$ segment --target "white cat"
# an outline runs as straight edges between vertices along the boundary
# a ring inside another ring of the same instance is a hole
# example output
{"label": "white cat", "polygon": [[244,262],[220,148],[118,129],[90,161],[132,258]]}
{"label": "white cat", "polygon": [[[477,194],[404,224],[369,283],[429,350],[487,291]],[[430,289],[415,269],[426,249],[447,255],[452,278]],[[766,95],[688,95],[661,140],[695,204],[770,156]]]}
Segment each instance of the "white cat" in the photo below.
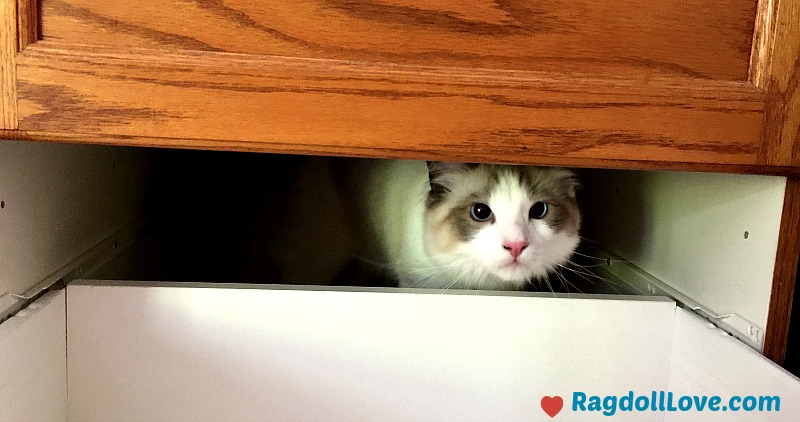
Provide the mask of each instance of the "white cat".
{"label": "white cat", "polygon": [[360,196],[366,206],[360,217],[374,237],[370,245],[373,259],[387,264],[402,287],[460,288],[465,289],[520,289],[532,281],[543,277],[569,259],[579,242],[580,215],[575,198],[577,179],[571,171],[558,168],[453,163],[385,160],[361,162],[350,174],[359,175],[358,186],[367,188]]}

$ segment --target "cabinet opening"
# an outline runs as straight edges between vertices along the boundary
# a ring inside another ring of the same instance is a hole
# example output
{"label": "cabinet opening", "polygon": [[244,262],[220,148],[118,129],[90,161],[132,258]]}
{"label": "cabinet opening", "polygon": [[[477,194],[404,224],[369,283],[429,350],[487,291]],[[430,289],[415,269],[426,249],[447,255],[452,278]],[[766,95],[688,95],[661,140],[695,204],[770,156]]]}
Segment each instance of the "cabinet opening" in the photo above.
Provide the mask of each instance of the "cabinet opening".
{"label": "cabinet opening", "polygon": [[[147,193],[149,228],[141,240],[91,276],[104,279],[190,282],[277,283],[346,286],[397,287],[398,281],[390,266],[359,248],[361,243],[375,245],[347,224],[353,217],[353,189],[342,188],[342,183],[366,183],[357,172],[348,172],[359,159],[223,152],[153,150],[151,186]],[[581,217],[580,242],[574,252],[544,279],[526,284],[521,290],[553,294],[669,295],[759,349],[763,346],[785,179],[780,177],[678,172],[574,169],[579,182],[576,195]],[[402,203],[393,205],[413,210],[411,204]],[[394,218],[402,218],[405,212],[392,212]]]}
{"label": "cabinet opening", "polygon": [[[375,222],[368,228],[363,227],[369,219],[386,218],[385,224],[401,229],[416,222],[406,216],[426,201],[425,197],[401,193],[406,201],[416,198],[417,204],[399,201],[397,210],[367,216],[361,203],[365,191],[396,188],[361,179],[361,172],[395,161],[364,159],[224,152],[153,150],[151,184],[146,193],[147,221],[140,239],[130,247],[117,247],[118,256],[88,276],[93,278],[115,280],[168,281],[203,283],[207,282],[386,287],[430,287],[437,290],[477,289],[589,294],[646,294],[607,269],[621,260],[591,237],[582,236],[585,227],[575,232],[577,248],[552,264],[547,276],[539,277],[521,285],[482,285],[466,283],[427,286],[422,276],[418,285],[404,285],[391,266],[403,263],[372,250],[392,247],[393,234],[375,233]],[[596,224],[597,220],[587,216],[591,209],[581,211],[581,217],[565,215],[567,211],[555,209],[561,204],[551,203],[548,209],[528,210],[534,207],[548,207],[544,196],[529,199],[525,209],[526,217],[536,220],[530,213],[536,211],[548,218],[550,213],[561,219],[576,218]],[[455,270],[452,277],[483,277],[480,269],[471,274],[465,264],[463,274]],[[586,186],[576,188],[577,208],[583,209]],[[430,189],[429,174],[422,179],[404,181],[400,184],[423,184],[426,192]],[[462,220],[472,219],[470,204],[453,205],[463,212]],[[470,251],[452,259],[481,259],[480,252]],[[468,221],[473,230],[501,223]],[[460,247],[474,248],[499,239],[487,236],[490,240]],[[425,162],[416,162],[415,176],[425,169]],[[581,171],[575,171],[578,183],[583,184]],[[511,261],[514,252],[502,244]],[[470,199],[471,203],[490,202],[486,199]],[[359,184],[376,183],[367,190]],[[565,185],[557,194],[567,194]],[[525,254],[526,245],[519,256],[520,262]],[[389,219],[405,219],[401,224]],[[411,272],[427,270],[415,267]],[[488,173],[480,177],[497,177]],[[530,246],[548,248],[546,244]],[[445,268],[450,263],[437,263]],[[496,212],[508,212],[500,207]]]}
{"label": "cabinet opening", "polygon": [[[38,209],[66,216],[56,223],[65,231],[64,256],[51,257],[47,264],[47,277],[22,271],[5,278],[11,285],[2,285],[2,292],[25,293],[57,280],[84,279],[265,284],[288,283],[390,287],[398,285],[386,264],[351,252],[367,237],[351,235],[346,224],[355,197],[344,195],[335,184],[322,177],[327,171],[350,183],[363,183],[358,177],[341,177],[355,159],[229,152],[171,150],[5,142],[4,157],[29,164],[28,178],[5,177],[1,225],[15,226],[15,243],[27,245],[30,254],[45,262],[53,247],[33,242],[38,233],[52,229],[53,219],[33,218]],[[578,248],[547,281],[530,283],[521,290],[553,294],[669,295],[758,348],[763,345],[785,182],[783,177],[700,173],[575,169],[580,185],[575,192],[582,219]],[[296,273],[290,281],[282,262],[294,260]],[[34,202],[25,192],[44,191]],[[530,219],[545,210],[529,207]],[[3,260],[15,262],[7,250]]]}

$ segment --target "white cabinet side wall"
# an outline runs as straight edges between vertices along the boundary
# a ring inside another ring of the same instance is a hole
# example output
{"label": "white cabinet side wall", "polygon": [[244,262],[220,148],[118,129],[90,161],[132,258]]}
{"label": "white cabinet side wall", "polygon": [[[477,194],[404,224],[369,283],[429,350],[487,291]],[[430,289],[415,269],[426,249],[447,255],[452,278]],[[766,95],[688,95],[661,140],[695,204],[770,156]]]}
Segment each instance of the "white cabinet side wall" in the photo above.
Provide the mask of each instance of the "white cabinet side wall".
{"label": "white cabinet side wall", "polygon": [[782,177],[768,176],[665,172],[604,171],[600,173],[589,172],[584,176],[583,203],[586,223],[583,235],[600,243],[645,271],[718,314],[735,313],[750,321],[763,330],[766,325],[786,179]]}
{"label": "white cabinet side wall", "polygon": [[[148,150],[141,149],[59,144],[0,141],[0,246],[0,296],[6,293],[22,294],[27,291],[110,235],[142,215],[142,192],[148,175],[147,164]],[[13,304],[13,299],[7,296],[0,302],[0,311]]]}
{"label": "white cabinet side wall", "polygon": [[[669,388],[675,398],[674,404],[677,408],[678,396],[720,396],[719,411],[710,411],[707,403],[697,402],[690,411],[671,411],[666,413],[666,421],[674,422],[679,421],[800,421],[800,380],[753,350],[687,310],[677,308]],[[698,404],[705,404],[704,411],[697,411]]]}
{"label": "white cabinet side wall", "polygon": [[61,291],[47,293],[27,308],[0,325],[0,422],[58,422],[67,420],[67,390],[66,349],[65,292]]}

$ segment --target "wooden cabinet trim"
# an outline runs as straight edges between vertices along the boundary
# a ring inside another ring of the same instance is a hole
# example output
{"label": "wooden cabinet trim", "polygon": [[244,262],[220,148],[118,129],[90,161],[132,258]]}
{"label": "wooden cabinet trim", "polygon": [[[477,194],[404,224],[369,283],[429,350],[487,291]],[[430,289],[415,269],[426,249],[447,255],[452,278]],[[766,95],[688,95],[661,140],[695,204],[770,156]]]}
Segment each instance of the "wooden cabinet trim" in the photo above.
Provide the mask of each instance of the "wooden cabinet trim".
{"label": "wooden cabinet trim", "polygon": [[18,46],[18,51],[24,50],[27,46],[36,42],[40,39],[41,29],[41,23],[40,21],[41,15],[39,10],[42,4],[40,0],[18,0],[18,9],[17,13],[18,21],[18,38],[17,42]]}
{"label": "wooden cabinet trim", "polygon": [[800,0],[761,0],[758,9],[749,77],[751,82],[766,92],[765,111],[765,123],[763,129],[760,161],[766,164],[789,165],[800,165]]}
{"label": "wooden cabinet trim", "polygon": [[762,89],[766,87],[768,78],[769,64],[771,57],[775,39],[776,11],[778,0],[759,0],[757,10],[754,28],[748,76],[748,80],[756,86]]}
{"label": "wooden cabinet trim", "polygon": [[322,151],[334,149],[359,155],[364,149],[381,157],[381,151],[407,151],[404,159],[426,154],[456,160],[542,163],[554,157],[560,161],[597,159],[707,164],[757,165],[764,101],[763,92],[747,83],[684,78],[635,79],[488,69],[445,68],[214,53],[168,54],[148,50],[118,51],[91,50],[42,41],[26,49],[18,59],[21,131],[57,133],[76,132],[96,137],[107,135],[110,143],[123,137],[147,137],[167,139],[204,139],[207,146],[216,147],[231,142],[247,143],[251,150],[281,152],[301,144]]}
{"label": "wooden cabinet trim", "polygon": [[16,129],[18,121],[17,103],[16,54],[17,48],[16,0],[0,0],[0,129]]}
{"label": "wooden cabinet trim", "polygon": [[[762,147],[759,160],[765,164],[800,165],[800,0],[760,0],[756,22],[750,73],[750,81],[766,92]],[[800,180],[791,176],[787,182],[767,325],[764,354],[777,363],[783,364],[785,357],[800,248]]]}
{"label": "wooden cabinet trim", "polygon": [[[399,159],[440,160],[459,160],[453,152],[445,154],[436,150],[410,149],[395,149],[386,147],[324,146],[313,144],[291,143],[277,143],[186,138],[168,138],[98,134],[97,133],[28,131],[16,130],[0,130],[0,138],[12,140],[120,146],[152,147],[182,149],[250,152],[268,152],[292,154]],[[670,171],[686,171],[787,176],[800,176],[800,168],[775,166],[716,164],[689,162],[668,162],[586,158],[581,159],[552,156],[553,157],[539,157],[505,158],[497,163],[522,164],[583,168]],[[465,154],[461,161],[469,160],[471,155]]]}
{"label": "wooden cabinet trim", "polygon": [[787,181],[780,230],[768,315],[763,354],[778,364],[783,365],[785,357],[790,323],[798,263],[800,255],[800,203],[800,177],[789,177]]}

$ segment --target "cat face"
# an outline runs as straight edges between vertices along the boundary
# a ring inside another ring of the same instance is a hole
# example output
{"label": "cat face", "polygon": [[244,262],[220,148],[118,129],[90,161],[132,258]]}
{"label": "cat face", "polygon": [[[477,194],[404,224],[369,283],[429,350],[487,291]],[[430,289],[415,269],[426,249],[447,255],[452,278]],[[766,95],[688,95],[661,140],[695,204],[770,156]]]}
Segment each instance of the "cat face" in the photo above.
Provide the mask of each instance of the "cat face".
{"label": "cat face", "polygon": [[543,276],[569,258],[579,242],[580,215],[575,199],[577,180],[573,173],[565,169],[481,164],[429,163],[430,191],[426,202],[425,231],[425,251],[443,268],[448,268],[448,276],[454,278],[453,287],[492,289],[519,289],[530,281]]}

